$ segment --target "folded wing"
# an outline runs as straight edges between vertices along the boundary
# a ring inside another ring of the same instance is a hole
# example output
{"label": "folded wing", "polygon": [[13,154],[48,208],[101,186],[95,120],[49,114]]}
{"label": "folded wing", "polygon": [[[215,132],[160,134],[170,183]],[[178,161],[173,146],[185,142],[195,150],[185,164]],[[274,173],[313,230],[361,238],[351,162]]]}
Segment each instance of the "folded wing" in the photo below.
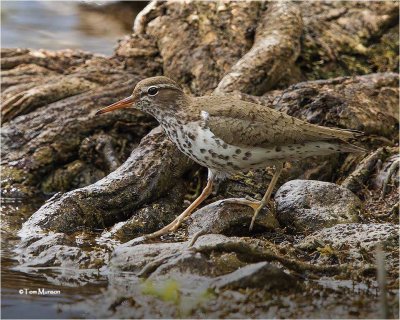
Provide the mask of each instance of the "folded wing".
{"label": "folded wing", "polygon": [[[206,121],[208,126],[213,133],[227,143],[241,147],[246,147],[251,146],[268,148],[279,145],[289,145],[320,141],[345,142],[356,137],[361,134],[360,132],[342,129],[324,127],[312,124],[295,118],[267,107],[249,102],[241,101],[219,95],[217,100],[215,96],[208,96],[196,99],[199,110],[208,112],[208,116]],[[362,148],[350,145],[356,149],[361,152]],[[204,106],[213,106],[208,108]],[[213,104],[214,101],[217,105]]]}

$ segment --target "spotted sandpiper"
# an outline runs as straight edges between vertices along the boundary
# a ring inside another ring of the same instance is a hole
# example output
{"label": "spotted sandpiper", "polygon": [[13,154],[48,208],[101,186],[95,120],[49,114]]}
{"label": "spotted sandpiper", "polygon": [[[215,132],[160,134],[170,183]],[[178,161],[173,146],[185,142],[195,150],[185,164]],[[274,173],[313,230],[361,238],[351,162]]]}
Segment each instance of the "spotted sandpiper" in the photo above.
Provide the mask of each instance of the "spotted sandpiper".
{"label": "spotted sandpiper", "polygon": [[157,237],[176,230],[181,224],[211,193],[214,181],[238,172],[274,166],[275,172],[264,196],[261,201],[245,199],[232,199],[228,201],[253,207],[254,213],[250,226],[250,231],[259,212],[268,202],[282,170],[284,162],[297,160],[312,156],[327,155],[339,152],[361,152],[365,150],[346,141],[357,137],[360,133],[355,131],[318,126],[295,118],[286,114],[258,104],[248,102],[226,95],[214,95],[198,97],[191,97],[185,94],[180,86],[168,77],[159,76],[145,79],[139,82],[134,89],[132,95],[100,110],[95,114],[100,114],[126,107],[133,107],[148,113],[156,118],[168,136],[177,146],[179,150],[199,164],[208,168],[208,181],[200,196],[181,214],[172,222],[160,230],[145,236],[146,239]]}

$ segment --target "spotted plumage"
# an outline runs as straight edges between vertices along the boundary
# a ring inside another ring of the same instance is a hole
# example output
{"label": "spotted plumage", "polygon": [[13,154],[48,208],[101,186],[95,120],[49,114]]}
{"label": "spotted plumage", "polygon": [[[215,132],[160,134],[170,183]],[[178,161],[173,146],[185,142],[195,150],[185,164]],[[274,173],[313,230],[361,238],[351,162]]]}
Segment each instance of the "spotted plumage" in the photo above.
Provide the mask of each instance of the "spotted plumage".
{"label": "spotted plumage", "polygon": [[323,127],[303,121],[261,105],[243,101],[233,97],[222,95],[215,95],[199,97],[191,97],[185,94],[180,86],[172,80],[166,77],[152,77],[139,82],[136,86],[131,96],[97,112],[104,113],[115,109],[132,106],[154,116],[159,122],[168,136],[182,152],[200,164],[209,168],[209,181],[201,196],[173,222],[158,232],[154,233],[149,237],[157,236],[176,229],[180,224],[209,194],[214,180],[219,177],[223,177],[234,172],[267,167],[272,165],[276,166],[276,172],[262,201],[258,203],[241,200],[236,202],[252,206],[255,210],[251,227],[258,212],[268,201],[282,168],[283,162],[300,160],[311,156],[326,155],[338,152],[360,152],[362,149],[347,142],[356,137],[358,133],[350,130]]}

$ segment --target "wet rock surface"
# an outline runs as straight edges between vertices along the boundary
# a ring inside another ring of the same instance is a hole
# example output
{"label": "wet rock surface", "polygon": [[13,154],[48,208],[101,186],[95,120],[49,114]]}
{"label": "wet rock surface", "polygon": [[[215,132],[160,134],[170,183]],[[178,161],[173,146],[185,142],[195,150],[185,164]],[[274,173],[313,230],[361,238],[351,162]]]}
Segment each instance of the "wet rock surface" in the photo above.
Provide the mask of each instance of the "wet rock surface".
{"label": "wet rock surface", "polygon": [[[139,275],[147,277],[157,271],[158,274],[165,274],[167,269],[172,269],[176,266],[178,268],[182,267],[184,270],[190,263],[193,274],[210,275],[224,271],[215,271],[221,268],[198,268],[199,254],[204,251],[208,252],[212,251],[211,247],[217,246],[224,246],[225,244],[240,243],[241,238],[230,238],[222,235],[214,234],[208,234],[200,237],[193,247],[189,247],[189,241],[185,242],[165,243],[157,243],[137,244],[134,240],[121,245],[117,246],[112,254],[109,265],[111,269],[129,271]],[[211,256],[209,263],[223,265],[223,263],[215,262],[216,258]],[[168,262],[177,258],[182,263],[172,264]],[[162,267],[164,271],[158,272],[158,267]]]}
{"label": "wet rock surface", "polygon": [[112,254],[109,266],[114,269],[133,272],[139,274],[144,267],[149,264],[154,264],[154,271],[157,266],[157,261],[159,261],[159,265],[162,264],[163,260],[175,256],[179,255],[179,253],[185,249],[185,243],[163,243],[145,244],[141,244],[130,246],[130,242],[117,247]]}
{"label": "wet rock surface", "polygon": [[[220,291],[228,289],[253,288],[266,288],[270,290],[282,290],[288,288],[295,288],[298,282],[296,278],[290,275],[289,271],[285,272],[277,265],[265,262],[251,263],[254,259],[263,260],[260,256],[264,253],[266,259],[276,262],[280,259],[277,248],[273,244],[265,242],[259,242],[260,252],[251,253],[249,248],[258,246],[249,239],[234,237],[230,238],[222,235],[210,234],[200,237],[193,247],[188,247],[188,242],[176,243],[162,243],[136,244],[132,241],[122,245],[117,246],[111,257],[108,267],[113,272],[119,270],[128,271],[136,277],[144,278],[151,283],[160,283],[173,280],[184,290],[203,292],[210,290],[216,290]],[[236,247],[237,253],[230,252],[229,247]]]}
{"label": "wet rock surface", "polygon": [[348,189],[332,183],[318,181],[298,180],[294,180],[286,183],[279,188],[275,196],[277,217],[282,226],[286,226],[291,228],[296,232],[308,233],[340,223],[347,223],[356,222],[361,208],[361,202],[359,198]]}
{"label": "wet rock surface", "polygon": [[104,265],[108,259],[109,254],[106,247],[97,247],[90,250],[85,250],[85,247],[93,245],[95,243],[85,243],[84,238],[92,237],[94,235],[83,235],[67,236],[62,233],[55,233],[51,232],[43,235],[33,235],[22,240],[17,247],[16,250],[20,264],[19,269],[29,268],[48,267],[46,268],[59,267],[77,269],[97,269]]}
{"label": "wet rock surface", "polygon": [[212,282],[212,287],[218,289],[224,289],[228,288],[232,289],[251,288],[265,288],[268,290],[279,288],[280,289],[295,288],[297,284],[297,280],[277,267],[266,262],[260,262],[255,264],[251,264],[237,270],[232,273],[222,276]]}

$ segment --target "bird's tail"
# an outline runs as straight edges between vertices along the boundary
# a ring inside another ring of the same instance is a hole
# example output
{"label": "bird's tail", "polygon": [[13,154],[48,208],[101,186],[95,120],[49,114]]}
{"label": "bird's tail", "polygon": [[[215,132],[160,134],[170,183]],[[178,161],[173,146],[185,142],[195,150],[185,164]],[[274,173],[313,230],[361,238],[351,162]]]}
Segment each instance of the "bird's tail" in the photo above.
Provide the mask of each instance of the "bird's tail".
{"label": "bird's tail", "polygon": [[328,127],[324,127],[318,126],[323,129],[323,131],[325,135],[329,135],[333,138],[335,138],[346,141],[360,137],[364,135],[365,134],[361,131],[349,129],[336,128]]}
{"label": "bird's tail", "polygon": [[366,149],[355,145],[345,141],[344,141],[340,143],[339,146],[341,152],[361,153],[364,153],[368,151]]}
{"label": "bird's tail", "polygon": [[355,145],[350,142],[364,135],[364,133],[358,130],[346,129],[339,128],[323,127],[319,126],[319,127],[327,139],[333,139],[337,141],[339,140],[338,146],[339,146],[341,152],[366,152],[367,150],[361,147]]}

